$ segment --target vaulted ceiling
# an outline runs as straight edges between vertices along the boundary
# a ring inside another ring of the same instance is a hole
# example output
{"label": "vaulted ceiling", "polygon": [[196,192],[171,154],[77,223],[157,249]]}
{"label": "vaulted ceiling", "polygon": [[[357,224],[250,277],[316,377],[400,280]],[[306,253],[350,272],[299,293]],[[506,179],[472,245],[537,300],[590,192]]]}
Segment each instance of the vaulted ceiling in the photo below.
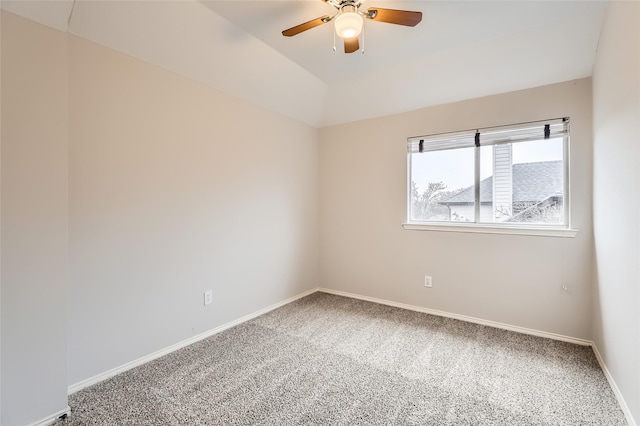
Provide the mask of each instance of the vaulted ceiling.
{"label": "vaulted ceiling", "polygon": [[393,114],[428,106],[591,76],[606,1],[537,1],[509,0],[493,1],[367,0],[363,7],[379,7],[422,11],[424,20],[414,28],[369,21],[365,23],[365,53],[344,54],[341,47],[333,51],[333,24],[329,23],[289,38],[281,36],[282,30],[323,15],[333,15],[336,9],[320,0],[274,1],[267,0],[249,1],[142,0],[136,1],[90,0],[2,1],[2,8],[46,25],[89,39],[317,127]]}

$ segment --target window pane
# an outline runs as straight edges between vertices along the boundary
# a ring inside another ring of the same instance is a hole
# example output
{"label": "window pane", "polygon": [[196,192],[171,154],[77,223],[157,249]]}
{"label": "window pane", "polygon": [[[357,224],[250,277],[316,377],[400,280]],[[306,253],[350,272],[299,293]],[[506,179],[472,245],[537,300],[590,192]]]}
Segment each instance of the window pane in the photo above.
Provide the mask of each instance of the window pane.
{"label": "window pane", "polygon": [[410,221],[452,221],[475,222],[474,193],[474,147],[412,154],[410,158],[411,163],[410,190]]}
{"label": "window pane", "polygon": [[481,222],[503,223],[564,224],[564,183],[563,138],[507,144],[500,144],[481,148]]}

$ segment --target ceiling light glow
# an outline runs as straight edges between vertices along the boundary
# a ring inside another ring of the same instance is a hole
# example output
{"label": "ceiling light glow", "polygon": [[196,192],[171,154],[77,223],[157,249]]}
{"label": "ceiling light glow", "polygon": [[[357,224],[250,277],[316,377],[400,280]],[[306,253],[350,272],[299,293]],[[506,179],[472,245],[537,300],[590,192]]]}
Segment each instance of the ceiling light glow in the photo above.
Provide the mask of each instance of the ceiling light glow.
{"label": "ceiling light glow", "polygon": [[348,39],[358,37],[362,30],[364,22],[363,17],[357,13],[355,7],[349,6],[344,6],[339,16],[335,17],[335,29],[338,36],[344,39]]}

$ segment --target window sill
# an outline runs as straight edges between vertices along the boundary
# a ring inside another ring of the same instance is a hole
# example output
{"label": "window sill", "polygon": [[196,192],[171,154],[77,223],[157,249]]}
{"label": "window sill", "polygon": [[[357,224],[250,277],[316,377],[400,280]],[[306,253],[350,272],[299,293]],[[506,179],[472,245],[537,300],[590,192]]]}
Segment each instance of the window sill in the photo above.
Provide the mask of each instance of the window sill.
{"label": "window sill", "polygon": [[477,233],[537,236],[556,237],[573,238],[578,234],[578,229],[554,228],[534,228],[497,226],[473,224],[474,225],[448,224],[444,223],[434,224],[425,224],[405,223],[401,226],[406,230],[432,231],[449,232]]}

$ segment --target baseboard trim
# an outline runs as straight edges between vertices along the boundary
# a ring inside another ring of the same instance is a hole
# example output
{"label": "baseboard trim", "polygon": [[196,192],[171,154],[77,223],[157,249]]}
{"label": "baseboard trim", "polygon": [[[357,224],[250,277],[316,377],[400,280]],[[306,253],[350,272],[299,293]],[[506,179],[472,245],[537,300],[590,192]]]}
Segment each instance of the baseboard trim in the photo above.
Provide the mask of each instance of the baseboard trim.
{"label": "baseboard trim", "polygon": [[390,306],[429,314],[444,317],[460,320],[487,326],[516,332],[531,335],[572,343],[584,346],[592,346],[593,342],[589,340],[581,339],[563,335],[547,332],[521,327],[473,317],[442,311],[381,299],[335,290],[324,288],[319,288],[318,291],[331,294],[367,301]]}
{"label": "baseboard trim", "polygon": [[[409,310],[478,324],[520,333],[592,347],[597,360],[621,407],[629,426],[638,426],[634,419],[628,406],[615,381],[609,371],[596,345],[592,341],[583,339],[521,327],[473,317],[427,308],[326,288],[318,287],[299,294],[212,329],[170,346],[79,382],[68,386],[69,395],[131,369],[151,361],[252,319],[316,292],[322,292]],[[29,425],[30,426],[46,426],[52,424],[62,416],[71,414],[71,409],[67,405],[67,408]]]}
{"label": "baseboard trim", "polygon": [[52,424],[58,420],[62,416],[67,415],[67,416],[71,414],[71,410],[68,405],[66,408],[37,421],[28,425],[29,426],[47,426]]}
{"label": "baseboard trim", "polygon": [[609,371],[605,363],[603,358],[598,349],[597,345],[594,343],[592,346],[593,351],[604,374],[624,414],[626,419],[629,426],[637,426],[637,424],[633,417],[629,408],[613,377]]}
{"label": "baseboard trim", "polygon": [[147,355],[84,380],[68,386],[68,394],[70,395],[83,389],[108,379],[114,376],[178,350],[235,326],[241,324],[299,299],[305,297],[318,291],[318,287],[289,298],[217,327]]}

